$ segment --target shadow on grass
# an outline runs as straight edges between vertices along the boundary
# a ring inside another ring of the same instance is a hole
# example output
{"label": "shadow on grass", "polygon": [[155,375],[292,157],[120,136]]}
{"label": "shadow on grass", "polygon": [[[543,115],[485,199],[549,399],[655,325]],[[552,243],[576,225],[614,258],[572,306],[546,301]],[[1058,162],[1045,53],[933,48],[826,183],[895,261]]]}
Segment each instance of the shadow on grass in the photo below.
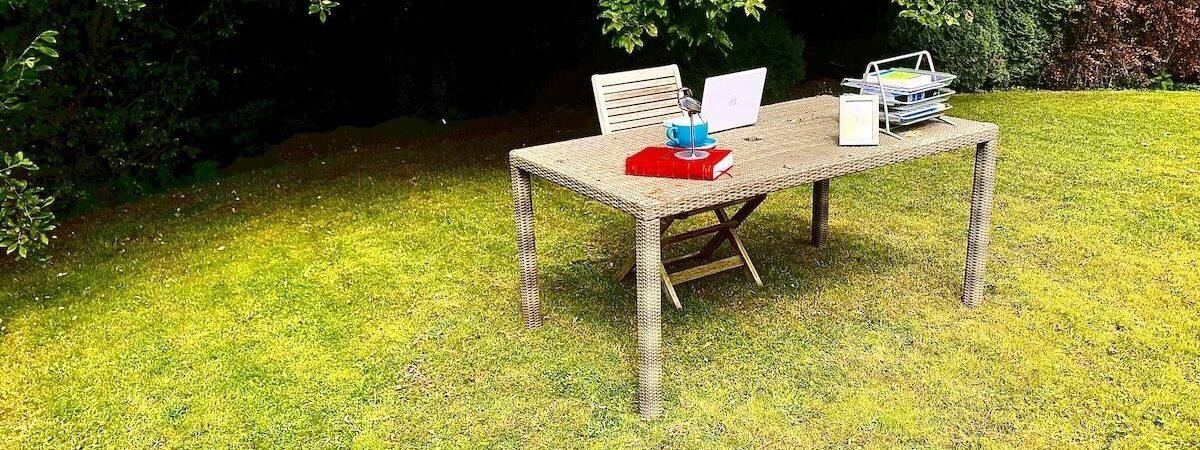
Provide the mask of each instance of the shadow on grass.
{"label": "shadow on grass", "polygon": [[[761,287],[754,285],[744,270],[739,268],[677,286],[683,309],[678,311],[664,296],[662,307],[664,325],[701,326],[719,316],[715,312],[727,311],[761,314],[772,301],[793,301],[818,296],[823,291],[860,283],[862,278],[884,276],[901,266],[920,263],[920,255],[865,235],[847,234],[844,230],[832,229],[830,241],[818,249],[809,243],[809,224],[806,219],[802,225],[790,214],[772,213],[752,217],[741,235],[765,285]],[[551,266],[539,261],[543,310],[568,317],[602,331],[613,332],[613,324],[622,324],[616,332],[630,333],[625,325],[634,322],[636,289],[632,281],[618,282],[614,279],[617,269],[632,250],[627,236],[624,240],[606,239],[599,243],[602,257]],[[715,258],[730,254],[725,244]]]}

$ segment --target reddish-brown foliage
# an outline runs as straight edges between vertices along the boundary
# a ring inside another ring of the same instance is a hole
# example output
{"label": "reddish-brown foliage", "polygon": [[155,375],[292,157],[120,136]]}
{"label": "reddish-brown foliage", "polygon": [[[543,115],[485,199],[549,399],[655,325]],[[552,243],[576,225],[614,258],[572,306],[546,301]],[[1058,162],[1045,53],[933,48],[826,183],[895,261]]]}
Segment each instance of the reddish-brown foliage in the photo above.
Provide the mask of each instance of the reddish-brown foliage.
{"label": "reddish-brown foliage", "polygon": [[1195,80],[1200,73],[1200,0],[1084,0],[1081,8],[1072,17],[1063,41],[1053,53],[1046,73],[1047,83],[1053,87],[1068,88],[1106,87],[1128,85],[1144,85],[1150,78],[1163,71],[1173,75],[1176,80]]}

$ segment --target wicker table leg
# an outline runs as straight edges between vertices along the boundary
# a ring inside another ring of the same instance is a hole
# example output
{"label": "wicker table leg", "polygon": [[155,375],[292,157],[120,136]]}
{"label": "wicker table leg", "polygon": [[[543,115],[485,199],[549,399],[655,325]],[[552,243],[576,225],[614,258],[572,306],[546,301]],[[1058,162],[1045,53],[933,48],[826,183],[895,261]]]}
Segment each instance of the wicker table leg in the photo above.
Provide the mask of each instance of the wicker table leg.
{"label": "wicker table leg", "polygon": [[811,244],[814,246],[820,246],[828,239],[828,218],[829,196],[829,186],[830,180],[821,180],[813,183],[812,221],[811,230]]}
{"label": "wicker table leg", "polygon": [[637,356],[638,374],[637,397],[639,414],[644,418],[658,417],[662,412],[661,395],[662,360],[661,345],[661,296],[659,271],[648,270],[659,265],[661,260],[660,219],[636,219],[635,239],[637,294],[636,305],[637,327]]}
{"label": "wicker table leg", "polygon": [[513,191],[518,258],[520,279],[521,312],[525,328],[536,328],[541,326],[542,319],[537,279],[536,254],[533,208],[531,194],[531,182],[529,173],[515,167],[510,167],[510,173]]}
{"label": "wicker table leg", "polygon": [[981,305],[984,287],[984,275],[989,241],[990,221],[995,182],[995,170],[997,147],[996,140],[977,145],[975,160],[967,254],[964,274],[963,303],[971,308]]}

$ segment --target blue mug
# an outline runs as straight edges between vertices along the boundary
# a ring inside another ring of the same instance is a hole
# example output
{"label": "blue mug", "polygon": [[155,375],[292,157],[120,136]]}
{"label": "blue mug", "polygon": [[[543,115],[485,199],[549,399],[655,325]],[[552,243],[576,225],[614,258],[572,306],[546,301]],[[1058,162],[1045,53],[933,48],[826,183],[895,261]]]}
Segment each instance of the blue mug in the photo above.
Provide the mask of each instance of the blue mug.
{"label": "blue mug", "polygon": [[693,145],[692,140],[694,136],[696,146],[703,146],[708,140],[708,123],[702,117],[694,117],[694,127],[691,121],[688,117],[680,117],[663,122],[666,128],[666,137],[672,146],[683,147],[690,147]]}

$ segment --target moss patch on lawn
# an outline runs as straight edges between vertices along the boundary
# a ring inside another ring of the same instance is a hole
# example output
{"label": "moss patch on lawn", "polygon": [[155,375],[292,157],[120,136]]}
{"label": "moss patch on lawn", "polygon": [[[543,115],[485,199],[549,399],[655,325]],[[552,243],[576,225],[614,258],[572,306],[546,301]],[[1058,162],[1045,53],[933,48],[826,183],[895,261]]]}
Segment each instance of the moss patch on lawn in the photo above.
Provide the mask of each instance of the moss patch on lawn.
{"label": "moss patch on lawn", "polygon": [[588,115],[569,112],[474,123],[418,143],[372,146],[248,173],[97,213],[65,225],[49,258],[0,268],[0,447],[434,446],[777,447],[1113,446],[1200,445],[1200,132],[1200,94],[1127,92],[1013,92],[956,97],[956,116],[999,123],[1002,129],[987,293],[983,307],[969,310],[959,304],[973,152],[965,150],[842,178],[831,183],[831,242],[820,250],[807,245],[810,192],[802,187],[772,196],[741,230],[766,285],[756,288],[737,271],[682,287],[685,310],[664,307],[665,417],[642,422],[634,412],[633,286],[610,280],[630,246],[632,222],[618,213],[543,182],[534,185],[546,325],[535,332],[520,328],[506,149],[593,132]]}

